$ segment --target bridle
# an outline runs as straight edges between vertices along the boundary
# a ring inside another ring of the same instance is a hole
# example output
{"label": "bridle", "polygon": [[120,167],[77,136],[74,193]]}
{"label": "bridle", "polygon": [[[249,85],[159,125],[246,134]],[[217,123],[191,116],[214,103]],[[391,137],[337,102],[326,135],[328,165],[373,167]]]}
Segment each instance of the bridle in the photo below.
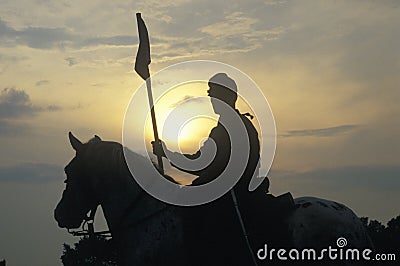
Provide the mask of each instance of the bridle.
{"label": "bridle", "polygon": [[94,220],[97,209],[97,204],[95,207],[91,208],[88,215],[84,218],[84,222],[82,223],[81,230],[76,230],[67,229],[68,233],[69,233],[74,236],[86,236],[92,239],[96,236],[102,236],[106,238],[111,238],[111,232],[108,230],[101,231],[95,232],[94,227]]}
{"label": "bridle", "polygon": [[[139,203],[146,194],[146,192],[141,189],[137,195],[130,203],[121,216],[116,226],[117,230],[113,235],[120,235],[126,229],[134,227],[168,208],[168,205],[165,205],[161,208],[153,212],[137,221],[123,225],[129,216],[136,207],[141,205]],[[96,232],[94,228],[94,220],[98,205],[99,205],[100,199],[96,199],[95,202],[88,213],[85,217],[80,230],[73,230],[67,229],[68,233],[72,234],[74,236],[88,236],[89,238],[93,238],[96,236],[102,236],[108,238],[112,238],[111,230],[105,230]]]}
{"label": "bridle", "polygon": [[[128,228],[132,228],[145,221],[153,217],[159,213],[167,209],[169,205],[166,205],[160,209],[150,214],[135,222],[124,225],[125,220],[127,219],[134,209],[138,206],[141,199],[145,196],[145,192],[141,190],[139,194],[134,198],[128,206],[123,213],[120,218],[117,226],[118,230],[116,233],[118,235]],[[88,236],[89,238],[93,238],[96,236],[102,236],[106,238],[112,238],[111,231],[109,230],[98,231],[96,232],[94,228],[94,220],[98,205],[97,204],[91,208],[89,212],[84,219],[80,230],[75,231],[73,230],[67,229],[68,233],[72,234],[74,236]]]}

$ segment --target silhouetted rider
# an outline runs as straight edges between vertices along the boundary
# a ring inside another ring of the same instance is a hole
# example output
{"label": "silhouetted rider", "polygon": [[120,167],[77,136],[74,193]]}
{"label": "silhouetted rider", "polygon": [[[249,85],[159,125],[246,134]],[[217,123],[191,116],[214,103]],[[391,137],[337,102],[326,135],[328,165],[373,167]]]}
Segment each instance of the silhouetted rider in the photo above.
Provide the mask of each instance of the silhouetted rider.
{"label": "silhouetted rider", "polygon": [[[246,129],[250,146],[247,166],[237,185],[238,194],[245,194],[248,190],[248,186],[251,179],[254,175],[258,175],[259,170],[260,146],[257,131],[247,116],[252,116],[248,114],[242,115],[235,107],[237,96],[237,86],[234,80],[229,77],[224,73],[219,73],[210,78],[208,83],[209,89],[208,94],[211,98],[211,102],[214,112],[220,116],[217,126],[212,129],[207,140],[204,142],[202,147],[194,154],[184,154],[185,157],[192,160],[198,159],[204,153],[216,146],[216,153],[214,159],[205,167],[199,170],[189,170],[178,167],[172,163],[173,166],[182,171],[198,176],[198,178],[194,179],[191,185],[193,186],[205,184],[219,177],[226,168],[231,156],[231,142],[229,134],[224,126],[220,121],[225,113],[221,109],[221,104],[217,102],[221,101],[230,107],[239,115]],[[153,142],[153,152],[157,155],[165,156],[165,152],[168,156],[175,154],[166,148],[165,144],[162,146]]]}
{"label": "silhouetted rider", "polygon": [[[169,151],[163,143],[153,143],[153,154],[165,156],[165,152],[169,157],[174,155],[183,156],[194,161],[211,150],[215,150],[215,156],[209,164],[199,170],[188,170],[171,164],[180,170],[198,176],[190,185],[195,186],[210,182],[219,177],[226,168],[231,157],[231,139],[229,133],[223,124],[231,121],[229,116],[237,114],[245,128],[247,132],[249,147],[249,154],[246,168],[235,187],[235,191],[240,205],[243,209],[252,204],[250,199],[256,194],[266,195],[268,188],[260,185],[256,192],[249,192],[248,188],[251,178],[259,173],[260,146],[257,131],[247,116],[240,113],[235,107],[237,99],[237,86],[234,80],[229,77],[224,73],[218,73],[211,78],[208,83],[209,88],[208,92],[214,112],[220,115],[217,126],[212,129],[208,138],[197,152],[193,154],[177,154]],[[231,197],[229,193],[210,203],[194,207],[184,208],[184,224],[187,253],[193,265],[246,265],[250,258],[245,261],[241,261],[234,254],[242,254],[246,247],[241,229]],[[215,236],[212,242],[207,241],[211,236]],[[214,259],[208,262],[206,257]],[[229,130],[236,130],[233,125]],[[225,111],[227,106],[231,113]],[[228,246],[225,241],[232,242]],[[208,252],[206,256],[201,252]]]}

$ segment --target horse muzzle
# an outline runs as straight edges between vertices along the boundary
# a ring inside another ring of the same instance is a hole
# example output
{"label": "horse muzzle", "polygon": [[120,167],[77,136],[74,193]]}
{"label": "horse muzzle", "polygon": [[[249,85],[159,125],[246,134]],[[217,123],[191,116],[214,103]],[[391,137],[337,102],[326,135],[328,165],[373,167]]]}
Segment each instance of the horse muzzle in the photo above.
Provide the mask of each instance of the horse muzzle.
{"label": "horse muzzle", "polygon": [[54,217],[57,223],[60,228],[72,229],[79,228],[81,225],[83,221],[83,218],[75,217],[71,215],[69,215],[61,210],[59,204],[54,211]]}

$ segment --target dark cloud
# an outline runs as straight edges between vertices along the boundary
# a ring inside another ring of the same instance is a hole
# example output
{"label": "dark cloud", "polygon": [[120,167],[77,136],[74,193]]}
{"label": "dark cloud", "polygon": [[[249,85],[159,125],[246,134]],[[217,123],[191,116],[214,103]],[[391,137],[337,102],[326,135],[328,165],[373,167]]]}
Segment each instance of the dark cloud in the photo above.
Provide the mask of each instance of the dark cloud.
{"label": "dark cloud", "polygon": [[203,97],[195,97],[188,95],[187,95],[175,103],[171,104],[170,107],[173,108],[174,108],[191,103],[199,103],[203,102],[205,98]]}
{"label": "dark cloud", "polygon": [[3,21],[0,17],[0,33],[1,33],[0,37],[13,36],[16,32],[15,30],[7,25],[5,21]]}
{"label": "dark cloud", "polygon": [[30,100],[29,96],[25,91],[12,88],[4,88],[0,94],[0,119],[9,118],[14,118],[24,116],[29,116],[40,110],[38,108],[33,106]]}
{"label": "dark cloud", "polygon": [[55,180],[59,180],[64,178],[63,167],[58,165],[49,164],[43,163],[23,163],[17,165],[0,167],[0,182],[10,182],[21,183],[45,182]]}
{"label": "dark cloud", "polygon": [[16,120],[15,119],[28,116],[33,116],[38,110],[38,108],[33,107],[28,94],[22,90],[18,90],[14,88],[6,88],[1,91],[0,96],[0,136],[11,136],[18,135],[22,132],[27,132],[30,128],[27,124]]}
{"label": "dark cloud", "polygon": [[314,129],[294,130],[288,131],[285,133],[280,135],[280,136],[285,137],[302,137],[306,136],[323,137],[329,137],[339,135],[348,132],[352,131],[360,127],[359,125],[342,125],[338,126],[325,128]]}
{"label": "dark cloud", "polygon": [[72,32],[65,28],[35,27],[28,27],[19,29],[15,29],[9,26],[5,21],[0,18],[0,40],[6,45],[14,45],[16,44],[25,45],[32,48],[41,49],[63,48],[69,46],[77,48],[92,46],[104,45],[123,46],[132,45],[137,43],[137,36],[121,35],[92,37],[82,36]]}
{"label": "dark cloud", "polygon": [[105,45],[123,46],[127,46],[135,44],[139,41],[138,40],[136,36],[122,35],[118,35],[116,36],[106,37],[102,37],[90,38],[83,40],[81,44],[83,46],[96,46],[100,44]]}
{"label": "dark cloud", "polygon": [[49,105],[44,107],[38,106],[34,106],[31,101],[29,95],[23,90],[12,88],[4,88],[0,94],[0,119],[10,119],[22,117],[27,116],[34,116],[37,112],[46,111],[58,111],[62,109],[62,107],[55,105]]}
{"label": "dark cloud", "polygon": [[24,29],[20,31],[16,31],[15,38],[16,36],[17,43],[26,45],[32,48],[43,49],[48,49],[56,47],[62,48],[69,42],[75,38],[75,36],[67,32],[67,30],[62,28],[50,28],[34,27],[30,27]]}
{"label": "dark cloud", "polygon": [[40,112],[50,112],[62,110],[62,107],[56,105],[40,106],[34,106],[31,101],[29,95],[23,90],[12,88],[4,88],[0,93],[0,136],[16,135],[22,132],[25,132],[31,128],[26,124],[23,119],[29,117],[33,116]]}
{"label": "dark cloud", "polygon": [[0,18],[0,39],[7,44],[21,44],[26,45],[33,48],[43,49],[47,49],[52,48],[57,46],[62,47],[64,43],[73,39],[73,35],[67,32],[67,30],[62,28],[54,28],[34,27],[30,27],[24,28],[17,30],[7,25],[7,23]]}

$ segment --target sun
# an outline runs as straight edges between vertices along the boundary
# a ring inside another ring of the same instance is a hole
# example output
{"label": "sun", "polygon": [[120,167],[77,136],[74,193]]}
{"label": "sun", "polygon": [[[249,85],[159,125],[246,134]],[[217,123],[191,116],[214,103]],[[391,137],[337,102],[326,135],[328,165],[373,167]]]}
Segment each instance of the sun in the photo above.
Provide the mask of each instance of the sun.
{"label": "sun", "polygon": [[[167,145],[172,151],[191,152],[198,150],[200,142],[208,136],[211,130],[217,123],[218,117],[213,113],[207,92],[208,87],[207,82],[190,82],[173,88],[157,100],[155,107],[158,130],[159,136]],[[153,140],[154,138],[150,117],[146,122],[146,139]]]}

